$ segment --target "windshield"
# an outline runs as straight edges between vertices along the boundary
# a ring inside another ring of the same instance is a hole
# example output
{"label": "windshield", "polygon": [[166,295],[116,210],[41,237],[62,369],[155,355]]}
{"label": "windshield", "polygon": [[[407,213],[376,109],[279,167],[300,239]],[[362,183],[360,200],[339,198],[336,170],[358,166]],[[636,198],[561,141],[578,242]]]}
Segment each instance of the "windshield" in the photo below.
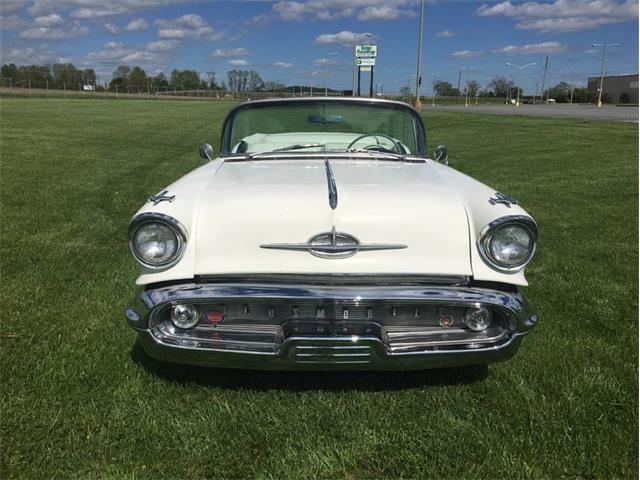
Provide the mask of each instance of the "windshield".
{"label": "windshield", "polygon": [[424,154],[424,135],[421,121],[413,109],[403,104],[391,102],[370,102],[343,100],[316,100],[254,102],[245,104],[232,111],[225,123],[222,146],[222,154],[255,153],[282,151],[315,152],[375,151],[388,153],[420,155]]}

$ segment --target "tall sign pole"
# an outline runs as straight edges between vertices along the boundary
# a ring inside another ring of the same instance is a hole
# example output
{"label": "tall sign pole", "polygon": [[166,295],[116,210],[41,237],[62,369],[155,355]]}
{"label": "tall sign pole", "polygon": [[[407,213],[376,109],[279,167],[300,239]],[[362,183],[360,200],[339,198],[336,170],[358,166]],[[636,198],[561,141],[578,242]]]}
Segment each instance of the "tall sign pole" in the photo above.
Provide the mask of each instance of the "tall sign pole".
{"label": "tall sign pole", "polygon": [[371,66],[370,75],[370,81],[369,96],[370,98],[373,97],[373,84],[374,72],[374,68],[375,67]]}
{"label": "tall sign pole", "polygon": [[418,54],[417,64],[416,79],[416,84],[415,93],[416,97],[415,104],[416,110],[421,108],[420,92],[421,78],[422,56],[423,34],[423,28],[424,6],[424,0],[421,0],[420,9],[419,35]]}

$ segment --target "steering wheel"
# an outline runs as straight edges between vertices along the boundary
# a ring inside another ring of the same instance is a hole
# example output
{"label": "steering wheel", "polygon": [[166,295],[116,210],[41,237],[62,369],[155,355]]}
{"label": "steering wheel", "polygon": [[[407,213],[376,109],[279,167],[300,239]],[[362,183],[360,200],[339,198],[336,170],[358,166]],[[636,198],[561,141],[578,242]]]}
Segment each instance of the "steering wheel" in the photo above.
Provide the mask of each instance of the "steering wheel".
{"label": "steering wheel", "polygon": [[385,134],[379,133],[373,133],[371,134],[364,134],[359,136],[355,139],[347,146],[347,150],[349,150],[358,142],[363,138],[372,137],[376,140],[376,144],[367,145],[363,149],[367,150],[390,151],[381,145],[377,137],[381,137],[391,142],[393,146],[391,151],[397,153],[402,154],[406,153],[400,142],[389,136]]}

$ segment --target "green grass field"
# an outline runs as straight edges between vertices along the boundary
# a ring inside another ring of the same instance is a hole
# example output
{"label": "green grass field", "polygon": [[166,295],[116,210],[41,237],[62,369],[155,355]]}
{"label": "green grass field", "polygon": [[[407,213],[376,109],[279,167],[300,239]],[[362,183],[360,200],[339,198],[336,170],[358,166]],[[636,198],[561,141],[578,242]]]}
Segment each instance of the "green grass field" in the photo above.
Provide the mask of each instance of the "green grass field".
{"label": "green grass field", "polygon": [[127,249],[127,222],[149,195],[200,164],[198,144],[207,140],[219,149],[219,124],[230,104],[209,102],[130,102],[0,99],[1,297],[1,401],[0,478],[464,478],[638,478],[638,125],[433,112],[426,116],[429,148],[448,143],[453,166],[517,198],[538,221],[540,232],[539,254],[528,270],[528,298],[537,306],[541,320],[515,359],[489,368],[396,373],[274,373],[174,367],[146,360],[134,346],[135,333],[124,323],[123,308],[133,291],[136,267]]}

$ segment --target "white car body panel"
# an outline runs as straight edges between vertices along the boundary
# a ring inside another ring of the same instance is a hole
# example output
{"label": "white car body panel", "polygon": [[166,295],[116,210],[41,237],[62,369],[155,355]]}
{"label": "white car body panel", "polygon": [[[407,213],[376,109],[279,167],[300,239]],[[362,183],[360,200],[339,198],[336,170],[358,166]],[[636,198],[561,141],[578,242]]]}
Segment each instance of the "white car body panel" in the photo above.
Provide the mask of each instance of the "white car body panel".
{"label": "white car body panel", "polygon": [[[188,231],[187,248],[178,264],[164,270],[144,269],[137,281],[138,285],[193,278],[197,275],[280,273],[325,274],[404,274],[466,276],[479,280],[527,285],[522,271],[513,273],[494,270],[481,259],[476,247],[477,234],[492,220],[505,215],[528,215],[521,207],[488,203],[494,190],[451,168],[430,160],[418,163],[376,160],[330,159],[339,195],[338,207],[334,210],[329,207],[325,166],[322,158],[309,159],[302,155],[295,159],[227,162],[217,159],[197,169],[166,188],[175,198],[173,202],[148,203],[137,213],[158,212],[177,218]],[[332,226],[359,239],[363,243],[398,243],[407,245],[407,249],[360,252],[350,258],[334,259],[318,258],[305,251],[272,250],[260,248],[261,244],[306,242],[311,236],[331,230]]]}

